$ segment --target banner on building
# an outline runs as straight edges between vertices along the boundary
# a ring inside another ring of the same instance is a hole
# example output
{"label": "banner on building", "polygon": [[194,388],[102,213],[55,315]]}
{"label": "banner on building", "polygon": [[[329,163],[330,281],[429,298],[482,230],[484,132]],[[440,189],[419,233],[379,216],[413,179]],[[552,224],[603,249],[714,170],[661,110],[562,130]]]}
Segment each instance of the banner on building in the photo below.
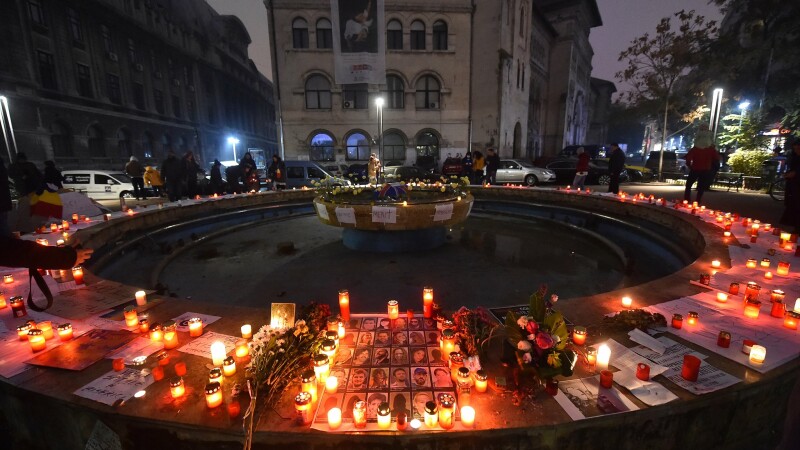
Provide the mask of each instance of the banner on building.
{"label": "banner on building", "polygon": [[385,37],[384,0],[331,0],[331,16],[333,20],[333,39],[335,70],[335,80],[337,84],[353,84],[360,83],[385,84]]}

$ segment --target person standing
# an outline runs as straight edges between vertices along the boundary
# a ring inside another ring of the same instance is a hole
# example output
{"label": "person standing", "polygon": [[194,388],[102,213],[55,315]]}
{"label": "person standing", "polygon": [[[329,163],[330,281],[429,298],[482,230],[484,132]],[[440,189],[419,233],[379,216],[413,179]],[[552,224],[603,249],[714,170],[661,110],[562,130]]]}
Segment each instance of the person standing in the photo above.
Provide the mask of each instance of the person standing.
{"label": "person standing", "polygon": [[625,166],[625,155],[624,153],[617,143],[611,143],[611,154],[609,160],[609,170],[610,180],[608,193],[609,192],[616,194],[619,192],[619,186],[621,173]]}
{"label": "person standing", "polygon": [[466,178],[471,178],[472,174],[472,164],[473,166],[472,155],[468,150],[462,160],[462,171],[461,176],[468,177]]}
{"label": "person standing", "polygon": [[161,174],[164,178],[169,201],[173,202],[181,199],[182,176],[181,161],[179,161],[173,151],[169,151],[167,158],[162,164],[161,169]]}
{"label": "person standing", "polygon": [[163,181],[159,172],[156,168],[151,166],[147,166],[144,173],[143,180],[146,186],[152,188],[155,196],[161,197],[163,192]]}
{"label": "person standing", "polygon": [[486,179],[487,183],[492,185],[496,184],[496,175],[499,168],[500,162],[499,156],[494,148],[489,148],[488,153],[485,164],[486,164]]}
{"label": "person standing", "polygon": [[697,196],[696,201],[699,203],[702,199],[704,193],[711,182],[710,178],[713,174],[712,167],[715,164],[719,165],[719,155],[715,148],[712,135],[708,128],[704,126],[699,131],[693,147],[690,149],[685,158],[689,173],[687,178],[684,196],[684,200],[691,202],[691,189],[695,182],[697,182]]}
{"label": "person standing", "polygon": [[273,161],[268,170],[269,176],[273,183],[273,190],[282,190],[286,188],[286,168],[285,164],[282,160],[278,155],[273,155]]}
{"label": "person standing", "polygon": [[56,167],[54,161],[50,160],[45,161],[44,177],[44,183],[51,185],[57,189],[63,189],[63,184],[64,178],[61,172]]}
{"label": "person standing", "polygon": [[125,167],[125,172],[131,179],[134,190],[134,195],[137,200],[146,199],[146,195],[144,191],[144,179],[143,177],[144,171],[136,156],[130,156],[130,160]]}
{"label": "person standing", "polygon": [[480,185],[483,181],[485,162],[483,155],[478,151],[473,152],[472,177],[472,184]]}
{"label": "person standing", "polygon": [[199,166],[195,159],[192,151],[187,151],[183,158],[181,167],[183,180],[186,184],[187,191],[187,195],[190,199],[195,197],[197,194],[197,175],[199,170]]}
{"label": "person standing", "polygon": [[786,181],[784,203],[785,209],[779,223],[792,227],[795,234],[800,230],[800,139],[796,139],[792,144],[785,174],[783,175]]}
{"label": "person standing", "polygon": [[381,169],[381,163],[379,159],[375,153],[371,153],[368,165],[368,172],[369,184],[376,185],[378,181],[378,174]]}
{"label": "person standing", "polygon": [[583,147],[579,147],[576,151],[578,159],[576,166],[576,174],[572,186],[577,189],[585,189],[585,181],[588,174],[590,157]]}
{"label": "person standing", "polygon": [[43,177],[41,173],[34,163],[28,161],[25,153],[19,152],[16,157],[16,161],[8,167],[8,175],[14,182],[15,188],[20,196],[24,196],[34,192],[38,192],[42,189]]}
{"label": "person standing", "polygon": [[219,160],[215,159],[210,171],[210,187],[212,192],[216,194],[223,194],[223,184],[221,170],[221,164]]}

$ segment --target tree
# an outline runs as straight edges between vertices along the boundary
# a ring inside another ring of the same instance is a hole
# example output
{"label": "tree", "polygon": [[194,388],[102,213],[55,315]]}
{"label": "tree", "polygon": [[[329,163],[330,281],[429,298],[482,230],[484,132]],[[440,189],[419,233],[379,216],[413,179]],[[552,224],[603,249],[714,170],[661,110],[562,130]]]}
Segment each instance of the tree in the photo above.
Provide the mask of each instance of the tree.
{"label": "tree", "polygon": [[719,134],[718,141],[721,146],[729,146],[734,145],[740,149],[749,151],[752,150],[766,150],[769,143],[769,139],[763,135],[762,131],[766,124],[761,114],[757,110],[749,113],[729,114],[722,118],[721,128],[724,130]]}
{"label": "tree", "polygon": [[[681,10],[673,15],[677,22],[673,28],[672,17],[664,17],[658,24],[652,38],[648,32],[633,40],[629,48],[621,52],[618,59],[627,63],[626,68],[616,74],[616,78],[629,84],[633,89],[623,94],[623,99],[629,103],[637,105],[649,105],[652,115],[659,115],[653,105],[663,106],[663,115],[662,150],[665,146],[671,99],[678,87],[688,90],[690,94],[694,92],[689,83],[680,84],[682,80],[703,61],[702,56],[713,41],[718,31],[715,21],[706,21],[703,16],[695,14],[694,10],[687,11]],[[659,163],[659,178],[661,178],[663,165],[663,151]]]}

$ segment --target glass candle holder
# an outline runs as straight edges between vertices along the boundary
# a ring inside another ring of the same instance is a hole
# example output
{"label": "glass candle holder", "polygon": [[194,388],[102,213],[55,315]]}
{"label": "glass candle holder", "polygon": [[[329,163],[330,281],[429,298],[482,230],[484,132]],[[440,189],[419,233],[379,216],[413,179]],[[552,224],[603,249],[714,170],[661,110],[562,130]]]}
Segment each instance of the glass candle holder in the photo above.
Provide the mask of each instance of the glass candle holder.
{"label": "glass candle holder", "polygon": [[450,329],[445,329],[442,331],[441,346],[442,355],[443,355],[445,359],[449,358],[450,353],[455,352],[456,334],[454,330]]}
{"label": "glass candle holder", "polygon": [[584,345],[586,341],[587,337],[587,331],[585,327],[581,326],[575,326],[572,333],[572,340],[575,345]]}
{"label": "glass candle holder", "polygon": [[341,426],[342,422],[342,413],[341,408],[335,407],[330,409],[327,413],[328,423],[330,430],[336,430]]}
{"label": "glass candle holder", "polygon": [[138,315],[135,307],[131,305],[125,307],[123,313],[125,322],[127,327],[133,328],[138,326]]}
{"label": "glass candle holder", "polygon": [[14,278],[13,275],[8,274],[3,276],[3,280],[4,284],[11,284],[14,282]]}
{"label": "glass candle holder", "polygon": [[242,359],[249,357],[249,350],[248,340],[242,339],[236,342],[236,346],[235,353],[237,358]]}
{"label": "glass candle holder", "polygon": [[638,363],[636,369],[636,377],[643,381],[648,381],[650,377],[650,365],[643,363]]}
{"label": "glass candle holder", "polygon": [[630,309],[632,306],[632,298],[627,296],[623,296],[625,297],[622,297],[621,302],[623,308]]}
{"label": "glass candle holder", "polygon": [[320,353],[326,355],[330,361],[334,361],[335,353],[336,355],[337,347],[335,341],[330,339],[324,339],[321,344]]}
{"label": "glass candle holder", "polygon": [[48,321],[43,321],[38,323],[35,327],[41,330],[43,334],[45,339],[48,340],[53,339],[55,336],[51,321],[47,320]]}
{"label": "glass candle holder", "polygon": [[221,369],[221,368],[216,367],[209,370],[209,383],[213,383],[216,382],[221,384],[223,380],[223,373]]}
{"label": "glass candle holder", "polygon": [[325,335],[325,339],[328,339],[334,341],[334,345],[335,343],[337,350],[339,346],[339,340],[338,331],[326,331]]}
{"label": "glass candle holder", "polygon": [[745,291],[745,298],[755,298],[757,299],[760,293],[761,286],[756,283],[751,281],[747,283]]}
{"label": "glass candle holder", "polygon": [[753,299],[748,299],[745,304],[744,309],[744,315],[749,318],[753,319],[757,319],[760,312],[761,302],[757,300]]}
{"label": "glass candle holder", "polygon": [[600,372],[600,385],[605,388],[607,389],[611,389],[613,385],[613,373],[607,370],[603,370],[601,371]]}
{"label": "glass candle holder", "polygon": [[406,413],[401,411],[397,413],[396,418],[396,426],[398,431],[403,431],[407,429],[408,427],[408,417]]}
{"label": "glass candle holder", "polygon": [[252,336],[252,327],[250,324],[246,324],[241,326],[241,335],[243,339],[250,339]]}
{"label": "glass candle holder", "polygon": [[190,337],[200,337],[203,333],[203,322],[201,318],[197,317],[193,317],[188,320],[188,325]]}
{"label": "glass candle holder", "polygon": [[470,369],[462,366],[462,367],[458,368],[456,378],[456,384],[459,390],[460,391],[466,388],[471,388],[472,384],[472,379]]}
{"label": "glass candle holder", "polygon": [[762,268],[766,268],[770,267],[771,263],[770,259],[768,258],[762,258],[760,265]]}
{"label": "glass candle holder", "polygon": [[472,406],[463,406],[460,411],[461,411],[461,419],[462,425],[466,428],[472,428],[474,427],[476,411]]}
{"label": "glass candle holder", "polygon": [[689,311],[687,315],[687,324],[691,326],[695,326],[699,324],[699,315],[697,312],[693,311]]}
{"label": "glass candle holder", "polygon": [[717,292],[716,299],[718,302],[722,303],[726,303],[728,299],[728,294],[723,292]]}
{"label": "glass candle holder", "polygon": [[432,318],[433,309],[434,293],[432,287],[423,287],[423,314],[424,318]]}
{"label": "glass candle holder", "polygon": [[74,281],[77,285],[83,285],[84,283],[84,274],[83,270],[81,266],[77,266],[77,267],[72,268],[72,272]]}
{"label": "glass candle holder", "polygon": [[398,318],[399,316],[399,305],[397,300],[389,300],[387,303],[387,311],[389,319],[394,320]]}
{"label": "glass candle holder", "polygon": [[488,376],[486,371],[482,370],[475,371],[473,375],[474,375],[475,389],[477,392],[482,393],[486,392],[488,385]]}
{"label": "glass candle holder", "polygon": [[6,299],[6,298],[3,292],[0,292],[0,309],[3,309],[7,307],[8,305]]}
{"label": "glass candle holder", "polygon": [[383,402],[378,406],[377,413],[377,424],[379,429],[388,429],[391,424],[391,408],[389,402]]}
{"label": "glass candle holder", "polygon": [[306,425],[310,424],[312,420],[311,406],[312,400],[312,395],[308,392],[301,392],[296,395],[294,403],[297,416],[296,415],[298,424]]}
{"label": "glass candle holder", "polygon": [[794,330],[798,330],[798,323],[800,323],[800,313],[793,311],[786,311],[784,317],[784,327],[788,329]]}
{"label": "glass candle holder", "polygon": [[59,340],[63,342],[64,341],[70,341],[73,337],[73,326],[69,323],[65,323],[58,325],[57,330],[59,336]]}
{"label": "glass candle holder", "polygon": [[729,294],[733,295],[737,295],[739,291],[739,283],[733,282],[729,284]]}
{"label": "glass candle holder", "polygon": [[338,317],[336,316],[329,316],[326,322],[326,327],[327,331],[332,332],[336,332],[338,335],[338,325],[340,321]]}
{"label": "glass candle holder", "polygon": [[334,394],[338,391],[338,387],[339,381],[337,377],[332,375],[327,378],[325,382],[325,384],[326,392],[330,394]]}
{"label": "glass candle holder", "polygon": [[159,342],[163,341],[164,332],[163,331],[162,325],[158,323],[153,323],[150,327],[149,335],[151,342]]}
{"label": "glass candle holder", "polygon": [[782,300],[779,300],[771,302],[771,307],[770,316],[778,318],[783,318],[785,311],[785,306]]}
{"label": "glass candle holder", "polygon": [[453,428],[455,421],[455,397],[452,395],[447,393],[443,393],[438,396],[439,403],[438,408],[438,423],[441,428],[447,430]]}
{"label": "glass candle holder", "polygon": [[724,348],[729,348],[731,341],[731,333],[728,332],[723,330],[719,332],[717,342],[717,346]]}
{"label": "glass candle holder", "polygon": [[221,405],[223,400],[222,395],[221,387],[219,383],[216,382],[212,383],[208,383],[205,387],[205,398],[207,407],[211,409],[215,408]]}
{"label": "glass candle holder", "polygon": [[757,342],[753,340],[748,339],[744,339],[742,345],[742,353],[743,353],[749,356],[752,346],[757,344]]}
{"label": "glass candle holder", "polygon": [[313,370],[309,369],[302,372],[301,375],[301,392],[307,392],[311,394],[312,398],[312,402],[316,402],[318,396],[317,385],[317,379],[315,374]]}
{"label": "glass candle holder", "polygon": [[314,371],[317,378],[321,382],[326,382],[328,377],[330,373],[330,369],[329,358],[323,354],[319,354],[314,356],[313,363],[314,361]]}
{"label": "glass candle holder", "polygon": [[588,348],[586,354],[586,362],[593,370],[596,365],[597,357],[597,349],[592,347],[593,348]]}
{"label": "glass candle holder", "polygon": [[18,318],[26,316],[27,314],[24,298],[20,296],[15,296],[10,298],[9,303],[12,310],[12,314],[14,318]]}
{"label": "glass candle holder", "polygon": [[27,333],[27,339],[30,345],[31,349],[34,353],[44,350],[46,347],[46,340],[43,333],[40,329],[32,328]]}
{"label": "glass candle holder", "polygon": [[149,332],[150,328],[149,323],[149,319],[146,317],[141,317],[143,318],[139,318],[138,324],[138,328],[139,332],[143,334],[147,334]]}
{"label": "glass candle holder", "polygon": [[776,272],[778,275],[785,276],[789,274],[790,267],[790,263],[785,261],[780,261],[778,264]]}
{"label": "glass candle holder", "polygon": [[753,345],[750,352],[749,356],[749,360],[750,364],[755,365],[760,365],[764,363],[766,356],[767,351],[765,347],[760,345]]}
{"label": "glass candle holder", "polygon": [[349,322],[350,318],[350,301],[349,292],[346,288],[339,291],[338,298],[339,298],[340,316],[344,322]]}
{"label": "glass candle holder", "polygon": [[220,341],[216,341],[211,344],[210,349],[212,364],[216,367],[222,366],[223,362],[226,357],[227,352],[224,343]]}
{"label": "glass candle holder", "polygon": [[755,268],[757,267],[757,263],[756,259],[748,259],[746,262],[746,268]]}
{"label": "glass candle holder", "polygon": [[436,402],[432,401],[428,401],[425,405],[424,414],[424,421],[425,425],[429,428],[435,428],[438,424],[438,408]]}
{"label": "glass candle holder", "polygon": [[450,371],[452,382],[457,383],[458,370],[464,366],[463,357],[460,352],[451,352],[448,359],[448,363]]}
{"label": "glass candle holder", "polygon": [[182,377],[175,377],[170,380],[169,384],[170,388],[170,393],[173,398],[179,398],[185,394],[185,389],[184,382]]}
{"label": "glass candle holder", "polygon": [[355,402],[352,413],[353,417],[353,426],[358,429],[362,429],[366,427],[367,420],[366,413],[366,402],[362,400]]}
{"label": "glass candle holder", "polygon": [[28,339],[28,332],[35,328],[34,327],[33,325],[29,323],[25,323],[25,324],[20,325],[16,328],[18,335],[18,339],[21,341],[27,341]]}
{"label": "glass candle holder", "polygon": [[224,376],[229,377],[235,375],[236,371],[236,364],[234,358],[228,355],[223,361],[223,365],[222,367]]}

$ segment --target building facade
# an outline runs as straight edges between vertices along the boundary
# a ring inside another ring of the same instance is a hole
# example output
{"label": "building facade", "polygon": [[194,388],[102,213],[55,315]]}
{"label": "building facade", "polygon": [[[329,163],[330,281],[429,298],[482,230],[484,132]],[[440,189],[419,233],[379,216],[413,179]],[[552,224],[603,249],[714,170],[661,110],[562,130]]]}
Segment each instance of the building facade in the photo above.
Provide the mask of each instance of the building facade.
{"label": "building facade", "polygon": [[238,149],[261,148],[269,154],[277,152],[277,135],[271,82],[258,71],[246,52],[251,39],[239,18],[218,15],[204,0],[10,0],[0,3],[0,27],[5,45],[0,49],[0,93],[8,98],[18,151],[26,153],[31,161],[54,160],[62,169],[77,168],[121,169],[132,155],[149,164],[159,164],[170,150],[179,155],[193,150],[204,167],[215,159],[234,160],[229,135],[240,139]]}

